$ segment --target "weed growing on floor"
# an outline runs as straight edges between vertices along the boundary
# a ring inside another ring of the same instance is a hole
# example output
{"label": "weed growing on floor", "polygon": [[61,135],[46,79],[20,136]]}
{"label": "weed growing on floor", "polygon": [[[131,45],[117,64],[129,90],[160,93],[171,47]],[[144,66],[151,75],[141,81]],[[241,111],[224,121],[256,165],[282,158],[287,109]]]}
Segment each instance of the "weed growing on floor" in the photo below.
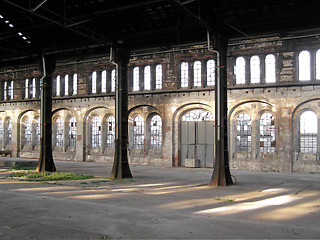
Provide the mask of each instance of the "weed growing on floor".
{"label": "weed growing on floor", "polygon": [[48,172],[44,172],[38,173],[29,171],[27,172],[16,172],[12,173],[7,177],[10,178],[18,178],[22,180],[30,181],[45,182],[51,181],[68,180],[82,180],[94,178],[94,176],[93,175],[89,175],[79,174],[68,172],[56,172],[52,173]]}
{"label": "weed growing on floor", "polygon": [[215,199],[215,200],[219,201],[232,202],[236,200],[234,199],[228,198],[222,199],[221,197],[217,196]]}

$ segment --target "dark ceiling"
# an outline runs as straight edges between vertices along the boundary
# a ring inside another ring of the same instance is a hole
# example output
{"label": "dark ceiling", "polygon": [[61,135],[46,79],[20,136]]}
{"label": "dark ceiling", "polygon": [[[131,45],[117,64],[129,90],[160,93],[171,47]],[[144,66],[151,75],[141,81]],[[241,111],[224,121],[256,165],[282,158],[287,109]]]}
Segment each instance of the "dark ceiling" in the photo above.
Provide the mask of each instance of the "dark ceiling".
{"label": "dark ceiling", "polygon": [[42,54],[53,54],[58,58],[105,53],[111,45],[119,44],[130,49],[137,49],[153,47],[164,47],[175,44],[205,41],[207,30],[214,34],[219,33],[229,38],[250,37],[264,34],[276,34],[285,35],[291,31],[302,31],[308,29],[320,30],[320,0],[198,0],[46,0],[0,0],[0,67],[30,62]]}

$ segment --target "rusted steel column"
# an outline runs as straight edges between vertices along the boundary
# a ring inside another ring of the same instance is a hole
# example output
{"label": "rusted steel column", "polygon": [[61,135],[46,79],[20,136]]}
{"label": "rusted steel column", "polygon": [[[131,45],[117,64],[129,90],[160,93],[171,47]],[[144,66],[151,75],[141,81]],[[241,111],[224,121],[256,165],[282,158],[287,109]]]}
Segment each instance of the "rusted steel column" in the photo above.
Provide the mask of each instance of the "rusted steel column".
{"label": "rusted steel column", "polygon": [[217,79],[215,89],[215,160],[214,169],[211,181],[208,185],[215,186],[227,186],[233,184],[230,172],[229,165],[228,142],[227,110],[227,60],[228,40],[219,35],[216,39],[216,48],[218,52],[217,67]]}
{"label": "rusted steel column", "polygon": [[114,161],[112,171],[109,178],[117,179],[128,178],[133,178],[129,167],[128,156],[128,75],[127,66],[129,61],[130,55],[129,51],[117,48],[114,52],[114,56],[116,68],[116,85],[115,114],[115,150]]}
{"label": "rusted steel column", "polygon": [[38,164],[36,170],[38,172],[46,172],[44,171],[55,172],[56,170],[55,165],[53,160],[52,149],[52,74],[55,68],[55,60],[47,58],[42,57],[42,61],[40,65],[40,70],[41,68],[43,74],[41,86],[41,97],[40,102],[41,100],[40,118],[41,124],[40,133],[41,131],[40,140],[40,155]]}

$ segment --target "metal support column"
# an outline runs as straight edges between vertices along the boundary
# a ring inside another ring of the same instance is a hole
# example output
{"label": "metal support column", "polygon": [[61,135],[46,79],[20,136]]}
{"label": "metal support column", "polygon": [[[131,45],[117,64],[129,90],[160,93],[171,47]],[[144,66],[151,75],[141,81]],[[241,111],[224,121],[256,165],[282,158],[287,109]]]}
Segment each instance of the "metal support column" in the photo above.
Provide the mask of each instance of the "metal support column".
{"label": "metal support column", "polygon": [[38,164],[36,170],[38,172],[46,172],[44,171],[55,172],[56,170],[55,165],[53,160],[52,149],[52,74],[55,68],[55,62],[54,60],[42,57],[42,61],[40,65],[40,69],[42,69],[43,74],[41,86],[41,106],[40,115],[41,113],[40,119],[41,123],[40,134],[41,134],[40,139],[40,155]]}
{"label": "metal support column", "polygon": [[122,49],[117,48],[114,52],[115,65],[117,66],[116,73],[116,88],[115,111],[115,120],[116,124],[115,129],[115,150],[114,161],[112,171],[109,177],[115,179],[129,178],[133,178],[129,167],[128,156],[128,86],[127,67],[129,60],[130,56],[130,52]]}
{"label": "metal support column", "polygon": [[216,46],[218,53],[219,51],[217,62],[219,62],[217,71],[218,71],[215,90],[215,160],[214,169],[211,181],[208,185],[215,186],[227,186],[233,184],[230,172],[229,166],[228,143],[228,137],[227,114],[227,59],[228,41],[221,36],[216,36]]}

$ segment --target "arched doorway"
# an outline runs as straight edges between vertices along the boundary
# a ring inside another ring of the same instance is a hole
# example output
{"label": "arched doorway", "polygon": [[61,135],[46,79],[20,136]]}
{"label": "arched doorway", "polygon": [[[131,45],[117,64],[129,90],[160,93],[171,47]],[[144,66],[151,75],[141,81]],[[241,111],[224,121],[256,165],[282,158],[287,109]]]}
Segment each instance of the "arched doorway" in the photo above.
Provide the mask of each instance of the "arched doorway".
{"label": "arched doorway", "polygon": [[213,167],[214,149],[214,122],[213,117],[211,113],[205,110],[201,109],[194,109],[184,113],[181,118],[180,139],[180,166],[186,166],[186,159],[194,159],[199,160],[200,167]]}

